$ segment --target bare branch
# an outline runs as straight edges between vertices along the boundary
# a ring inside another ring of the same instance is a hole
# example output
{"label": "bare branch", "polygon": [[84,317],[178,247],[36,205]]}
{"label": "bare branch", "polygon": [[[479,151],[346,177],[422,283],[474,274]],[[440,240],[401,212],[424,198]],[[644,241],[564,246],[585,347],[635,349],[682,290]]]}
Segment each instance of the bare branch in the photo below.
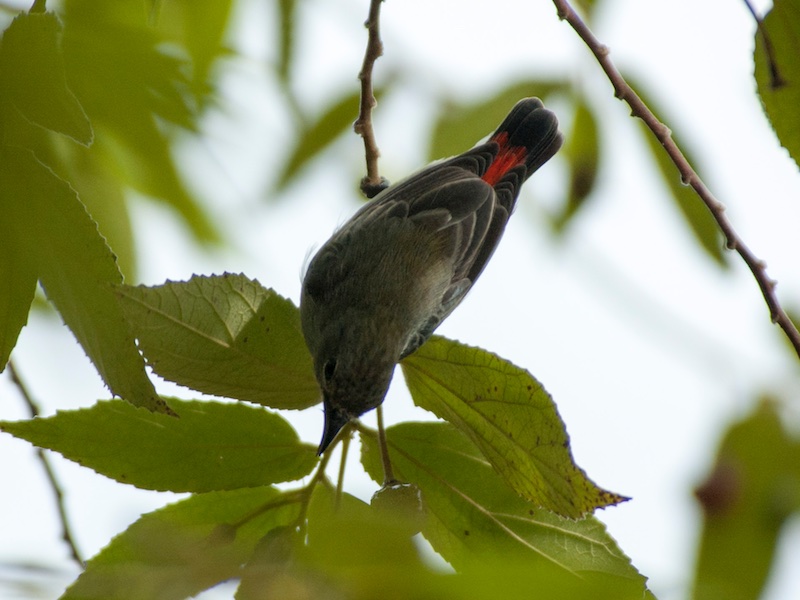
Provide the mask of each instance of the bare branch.
{"label": "bare branch", "polygon": [[765,262],[754,255],[744,242],[738,235],[726,215],[724,206],[713,195],[696,173],[672,138],[669,128],[656,118],[654,114],[627,83],[610,59],[608,48],[600,42],[571,6],[567,0],[553,0],[559,18],[566,21],[576,32],[592,52],[614,88],[616,97],[624,101],[630,106],[632,116],[640,118],[654,134],[678,169],[683,183],[692,187],[711,213],[725,237],[727,248],[738,253],[749,268],[759,287],[769,309],[772,322],[779,324],[800,358],[800,334],[788,315],[781,306],[775,292],[777,282],[768,277]]}
{"label": "bare branch", "polygon": [[[44,450],[37,447],[36,453],[44,469],[45,473],[55,497],[58,513],[62,526],[62,538],[70,549],[70,554],[80,567],[84,568],[84,563],[71,530],[64,503],[64,494],[56,478],[55,473]],[[31,418],[39,417],[40,409],[33,399],[26,386],[21,379],[12,361],[9,360],[7,364],[12,381],[17,387],[28,409]]]}
{"label": "bare branch", "polygon": [[375,137],[372,124],[372,111],[376,104],[373,90],[372,77],[375,62],[383,53],[383,46],[380,36],[380,11],[382,0],[371,0],[368,17],[365,26],[368,31],[368,39],[362,68],[359,74],[359,79],[361,83],[361,98],[359,115],[354,124],[354,131],[364,139],[367,174],[361,181],[361,190],[368,198],[372,198],[388,186],[388,182],[379,175],[378,160],[380,154]]}

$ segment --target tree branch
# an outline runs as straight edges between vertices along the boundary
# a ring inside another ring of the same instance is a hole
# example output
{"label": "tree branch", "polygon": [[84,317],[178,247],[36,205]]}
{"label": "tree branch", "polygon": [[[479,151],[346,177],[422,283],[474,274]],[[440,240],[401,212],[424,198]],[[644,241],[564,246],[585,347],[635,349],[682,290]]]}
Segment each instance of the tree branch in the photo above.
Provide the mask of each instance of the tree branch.
{"label": "tree branch", "polygon": [[378,160],[380,154],[375,137],[372,124],[372,111],[376,104],[373,89],[372,78],[373,68],[376,61],[383,53],[383,46],[380,36],[380,11],[382,0],[371,0],[368,16],[365,26],[368,31],[368,39],[362,68],[359,74],[359,79],[361,83],[361,96],[359,116],[354,124],[354,131],[362,137],[364,142],[367,174],[361,181],[361,190],[368,198],[372,198],[388,186],[388,181],[379,175]]}
{"label": "tree branch", "polygon": [[[64,503],[64,494],[56,478],[55,473],[44,450],[38,447],[36,451],[56,500],[57,510],[62,527],[62,538],[70,549],[70,554],[80,567],[84,568],[84,562],[78,549],[70,527]],[[8,360],[7,365],[12,381],[19,390],[32,418],[39,417],[40,409],[33,399],[26,386],[22,381],[12,361]]]}
{"label": "tree branch", "polygon": [[614,88],[616,97],[630,105],[632,116],[640,118],[656,137],[678,169],[683,183],[692,187],[711,213],[725,237],[727,248],[737,252],[749,268],[759,287],[770,312],[772,322],[779,324],[800,358],[800,334],[788,315],[781,306],[775,292],[777,283],[767,275],[765,262],[754,255],[737,233],[725,213],[725,207],[713,195],[696,173],[672,138],[669,128],[656,118],[653,113],[624,79],[609,57],[609,50],[594,35],[590,29],[573,9],[567,0],[553,0],[559,17],[571,26],[592,52]]}

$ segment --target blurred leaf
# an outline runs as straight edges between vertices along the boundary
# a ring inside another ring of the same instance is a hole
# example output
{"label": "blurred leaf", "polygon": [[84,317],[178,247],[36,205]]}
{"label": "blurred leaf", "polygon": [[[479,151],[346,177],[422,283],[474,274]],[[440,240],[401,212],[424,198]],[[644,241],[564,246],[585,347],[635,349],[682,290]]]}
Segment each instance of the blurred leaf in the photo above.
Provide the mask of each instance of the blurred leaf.
{"label": "blurred leaf", "polygon": [[282,417],[259,408],[237,403],[223,404],[215,402],[183,401],[173,399],[168,402],[179,418],[149,412],[121,401],[103,401],[87,409],[59,412],[53,417],[14,422],[0,422],[0,429],[40,447],[58,452],[67,458],[117,481],[145,489],[179,492],[201,492],[259,486],[298,479],[308,474],[317,462],[314,447],[301,443],[295,431]]}
{"label": "blurred leaf", "polygon": [[0,373],[4,370],[22,328],[27,323],[27,319],[35,293],[37,281],[37,269],[31,258],[18,246],[13,241],[12,233],[5,218],[0,220],[0,238],[4,241],[0,246]]}
{"label": "blurred leaf", "polygon": [[489,99],[478,103],[462,104],[451,104],[440,116],[434,128],[428,155],[429,161],[453,156],[466,151],[492,132],[502,121],[511,109],[520,99],[534,95],[542,97],[565,88],[565,82],[532,80],[513,84]]}
{"label": "blurred leaf", "polygon": [[296,0],[278,0],[277,5],[279,14],[278,25],[279,44],[278,45],[278,58],[277,71],[279,79],[286,84],[290,78],[290,74],[294,57],[294,33],[296,9]]}
{"label": "blurred leaf", "polygon": [[316,486],[308,512],[308,544],[304,551],[303,560],[316,565],[345,580],[367,567],[373,575],[381,571],[415,569],[420,569],[422,565],[417,549],[406,529],[393,520],[387,520],[381,513],[350,494],[342,493],[338,500],[325,486]]}
{"label": "blurred leaf", "polygon": [[136,280],[136,252],[133,229],[123,186],[119,179],[110,175],[108,171],[102,168],[102,163],[97,158],[94,147],[90,149],[63,143],[56,146],[52,164],[43,158],[37,152],[37,156],[59,173],[78,194],[80,201],[83,203],[116,257],[118,267],[126,280]]}
{"label": "blurred leaf", "polygon": [[261,539],[255,548],[251,558],[242,570],[241,581],[235,593],[235,600],[299,600],[326,597],[325,593],[328,589],[323,580],[306,575],[296,568],[295,550],[299,543],[300,534],[294,527],[279,527],[271,530]]}
{"label": "blurred leaf", "polygon": [[573,461],[565,427],[550,396],[536,379],[527,372],[486,351],[435,336],[401,363],[408,387],[416,404],[453,424],[469,436],[492,465],[516,492],[540,506],[566,517],[578,518],[595,509],[622,502],[625,498],[597,487]]}
{"label": "blurred leaf", "polygon": [[202,102],[204,98],[211,90],[209,82],[212,77],[212,69],[216,61],[231,54],[231,50],[224,44],[225,36],[232,14],[233,4],[232,0],[172,0],[168,2],[160,2],[153,9],[158,32],[164,37],[187,51],[192,63],[190,85],[195,97]]}
{"label": "blurred leaf", "polygon": [[107,600],[182,600],[222,582],[239,576],[242,564],[247,561],[259,541],[268,531],[294,523],[299,517],[300,507],[297,495],[284,494],[268,486],[227,492],[199,494],[143,516],[87,563],[85,570],[73,585],[61,596],[61,600],[86,600],[92,598]]}
{"label": "blurred leaf", "polygon": [[[676,166],[665,152],[663,147],[648,128],[640,124],[642,134],[648,145],[661,175],[684,219],[697,240],[708,255],[722,268],[728,268],[729,264],[724,253],[724,240],[717,224],[710,212],[691,187],[684,185]],[[661,117],[664,113],[660,110],[656,101],[644,92],[644,88],[626,74],[626,79],[660,121],[667,123]],[[673,128],[672,136],[677,142],[686,158],[699,175],[702,171],[697,160],[687,148],[685,144],[685,136],[676,133]],[[670,128],[675,124],[669,122]]]}
{"label": "blurred leaf", "polygon": [[[592,517],[576,520],[566,519],[537,508],[510,489],[465,435],[447,423],[402,423],[386,430],[390,454],[396,477],[420,486],[426,517],[421,531],[434,548],[461,573],[489,575],[484,569],[487,565],[508,567],[511,579],[523,577],[537,588],[550,581],[552,594],[540,593],[541,598],[590,597],[594,586],[583,588],[582,583],[593,584],[605,577],[612,582],[618,598],[635,598],[652,597],[645,589],[645,579],[635,570],[599,521]],[[384,476],[376,437],[362,434],[362,463],[372,478],[380,482]],[[578,596],[567,595],[564,590],[573,590]],[[488,579],[497,585],[503,578]],[[507,598],[512,596],[496,593],[495,597]],[[527,594],[517,594],[512,597],[531,597]]]}
{"label": "blurred leaf", "polygon": [[64,63],[60,45],[61,24],[53,13],[20,13],[4,33],[0,50],[0,86],[3,90],[3,100],[12,104],[25,118],[38,125],[70,137],[81,144],[90,145],[93,138],[92,127],[81,105],[67,86],[64,69]]}
{"label": "blurred leaf", "polygon": [[65,4],[63,45],[68,79],[91,119],[97,135],[96,155],[105,162],[103,168],[140,192],[166,202],[179,212],[198,239],[208,241],[219,239],[216,229],[181,180],[170,149],[171,138],[177,130],[171,124],[190,131],[196,130],[197,102],[193,96],[187,61],[167,53],[165,41],[148,24],[141,2],[128,1],[99,4],[90,0],[67,0]]}
{"label": "blurred leaf", "polygon": [[704,521],[693,596],[696,600],[747,600],[760,598],[774,558],[780,532],[791,515],[800,509],[800,444],[788,436],[781,423],[774,404],[764,400],[751,415],[730,428],[722,441],[713,470],[696,494],[704,510]]}
{"label": "blurred leaf", "polygon": [[579,8],[588,24],[590,23],[595,11],[597,4],[596,0],[573,0],[574,5]]}
{"label": "blurred leaf", "polygon": [[575,97],[575,111],[572,128],[566,146],[562,152],[562,156],[566,157],[570,170],[570,177],[566,203],[561,213],[554,218],[554,226],[556,231],[560,233],[583,206],[584,202],[593,190],[596,182],[600,157],[599,133],[595,116],[590,106],[580,97]]}
{"label": "blurred leaf", "polygon": [[768,42],[771,47],[773,62],[767,50],[767,43],[759,30],[756,31],[754,60],[757,89],[767,116],[782,146],[787,149],[796,164],[800,167],[800,119],[797,108],[800,104],[800,64],[797,59],[800,54],[800,0],[775,0],[770,11],[763,20],[763,27],[768,37]]}
{"label": "blurred leaf", "polygon": [[227,274],[208,277],[196,276],[186,282],[171,282],[155,287],[118,287],[119,299],[142,351],[153,370],[162,377],[201,392],[249,401],[275,408],[301,409],[319,403],[320,395],[313,373],[312,362],[302,335],[298,310],[290,301],[242,275]]}
{"label": "blurred leaf", "polygon": [[2,148],[0,152],[0,213],[4,215],[12,240],[6,240],[31,259],[49,299],[57,308],[112,392],[139,406],[154,410],[165,410],[144,370],[144,363],[136,348],[111,287],[123,281],[113,255],[73,190],[27,150]]}
{"label": "blurred leaf", "polygon": [[360,92],[354,92],[332,105],[313,123],[298,135],[297,142],[277,180],[277,188],[282,189],[286,187],[305,165],[326,148],[347,129],[352,126],[358,115],[360,96]]}

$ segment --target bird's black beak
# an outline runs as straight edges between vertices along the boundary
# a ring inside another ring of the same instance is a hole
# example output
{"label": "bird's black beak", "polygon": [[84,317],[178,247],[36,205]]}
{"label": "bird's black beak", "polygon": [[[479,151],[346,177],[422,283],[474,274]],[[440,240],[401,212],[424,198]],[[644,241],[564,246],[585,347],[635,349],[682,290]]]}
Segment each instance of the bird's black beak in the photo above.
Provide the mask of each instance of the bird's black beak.
{"label": "bird's black beak", "polygon": [[333,441],[342,427],[348,423],[350,418],[345,412],[331,405],[326,397],[324,400],[324,429],[322,438],[316,455],[321,455]]}

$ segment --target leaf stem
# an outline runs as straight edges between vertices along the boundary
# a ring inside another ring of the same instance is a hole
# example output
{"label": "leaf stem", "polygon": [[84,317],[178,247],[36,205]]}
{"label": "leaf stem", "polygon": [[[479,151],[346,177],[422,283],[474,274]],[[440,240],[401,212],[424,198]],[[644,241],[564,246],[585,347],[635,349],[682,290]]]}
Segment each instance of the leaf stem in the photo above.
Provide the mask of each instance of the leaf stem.
{"label": "leaf stem", "polygon": [[614,88],[616,97],[630,105],[632,116],[640,118],[656,137],[678,169],[683,183],[692,187],[711,213],[725,237],[727,249],[737,252],[750,270],[759,287],[770,312],[771,321],[779,325],[800,358],[800,333],[780,304],[775,291],[777,282],[769,277],[766,271],[766,263],[755,255],[736,232],[726,215],[724,205],[718,201],[700,178],[675,142],[668,127],[658,119],[624,79],[609,57],[609,48],[598,40],[590,29],[573,9],[567,0],[553,0],[559,18],[569,24],[592,52]]}

